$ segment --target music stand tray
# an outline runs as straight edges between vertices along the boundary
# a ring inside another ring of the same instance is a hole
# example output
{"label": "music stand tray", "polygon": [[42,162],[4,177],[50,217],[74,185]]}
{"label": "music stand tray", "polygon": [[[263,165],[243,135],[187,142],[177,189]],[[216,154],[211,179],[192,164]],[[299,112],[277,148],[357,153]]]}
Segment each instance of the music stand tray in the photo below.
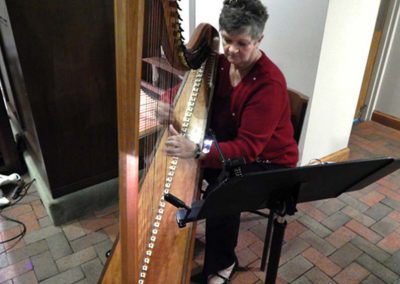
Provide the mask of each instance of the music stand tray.
{"label": "music stand tray", "polygon": [[[194,201],[191,207],[171,201],[171,196],[166,196],[166,200],[170,202],[179,209],[176,216],[179,227],[184,227],[186,223],[207,218],[246,211],[252,211],[266,208],[270,209],[270,215],[265,244],[270,251],[266,279],[266,283],[275,283],[286,224],[285,215],[293,215],[296,211],[296,204],[300,203],[336,197],[345,192],[355,191],[363,188],[400,168],[400,160],[388,157],[372,159],[315,165],[261,172],[255,172],[229,178],[216,185],[213,191],[207,194],[207,199]],[[265,267],[265,254],[262,263]]]}

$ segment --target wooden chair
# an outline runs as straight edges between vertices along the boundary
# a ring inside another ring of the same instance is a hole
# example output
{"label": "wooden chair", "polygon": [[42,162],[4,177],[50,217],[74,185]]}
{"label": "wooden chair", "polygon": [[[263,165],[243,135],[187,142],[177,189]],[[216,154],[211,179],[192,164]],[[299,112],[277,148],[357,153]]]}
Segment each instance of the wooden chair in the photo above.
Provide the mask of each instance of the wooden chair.
{"label": "wooden chair", "polygon": [[290,102],[291,110],[291,120],[294,130],[294,137],[297,143],[299,142],[300,137],[304,120],[307,108],[309,98],[299,92],[292,89],[288,89],[288,93]]}

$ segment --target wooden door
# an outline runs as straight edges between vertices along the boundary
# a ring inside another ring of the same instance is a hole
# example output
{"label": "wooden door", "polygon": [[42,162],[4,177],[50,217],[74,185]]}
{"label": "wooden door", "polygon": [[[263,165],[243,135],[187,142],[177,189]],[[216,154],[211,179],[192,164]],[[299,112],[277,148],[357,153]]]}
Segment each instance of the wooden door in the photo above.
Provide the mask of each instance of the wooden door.
{"label": "wooden door", "polygon": [[[1,94],[0,99],[0,174],[9,174],[13,172],[20,172],[21,168],[21,162],[20,164],[19,154],[17,150],[17,146],[14,140],[13,135],[11,128],[10,123],[4,102],[4,96],[5,95]],[[1,87],[1,92],[4,89]]]}
{"label": "wooden door", "polygon": [[366,109],[367,105],[368,90],[373,78],[373,73],[378,57],[379,49],[382,37],[382,35],[389,8],[389,1],[382,1],[381,4],[372,40],[369,54],[365,71],[358,101],[355,113],[355,119],[357,120],[361,118],[363,114],[364,109]]}

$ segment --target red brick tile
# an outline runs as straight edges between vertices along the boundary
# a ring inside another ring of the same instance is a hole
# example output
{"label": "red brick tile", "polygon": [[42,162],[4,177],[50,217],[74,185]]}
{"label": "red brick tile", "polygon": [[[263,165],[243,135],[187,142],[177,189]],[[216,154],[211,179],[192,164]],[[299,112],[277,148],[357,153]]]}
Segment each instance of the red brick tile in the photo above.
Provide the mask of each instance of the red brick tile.
{"label": "red brick tile", "polygon": [[[247,270],[252,273],[260,280],[264,283],[265,282],[265,278],[266,272],[260,270],[261,260],[262,259],[257,259],[256,261],[250,264],[246,267]],[[281,278],[277,277],[277,279],[276,284],[278,283],[283,284],[287,284],[287,282],[283,281]]]}
{"label": "red brick tile", "polygon": [[262,257],[264,246],[264,242],[260,241],[258,241],[249,246],[249,249],[260,258]]}
{"label": "red brick tile", "polygon": [[363,195],[360,199],[360,201],[364,202],[366,204],[371,207],[375,205],[385,198],[385,196],[377,192],[373,191]]}
{"label": "red brick tile", "polygon": [[336,276],[334,279],[338,284],[356,284],[361,283],[361,281],[367,277],[370,273],[365,269],[359,265],[355,263],[352,263]]}
{"label": "red brick tile", "polygon": [[110,239],[111,241],[115,241],[119,231],[119,224],[117,223],[118,224],[114,224],[103,229]]}
{"label": "red brick tile", "polygon": [[25,241],[22,239],[16,239],[16,240],[8,242],[9,243],[4,244],[4,248],[9,252],[23,247],[25,246]]}
{"label": "red brick tile", "polygon": [[236,254],[238,258],[239,264],[243,266],[246,266],[258,259],[258,257],[253,251],[248,248],[244,248],[240,250],[236,250]]}
{"label": "red brick tile", "polygon": [[297,208],[313,218],[314,219],[320,222],[326,218],[327,216],[321,211],[313,206],[309,203],[301,203],[303,204],[298,204]]}
{"label": "red brick tile", "polygon": [[353,143],[355,143],[359,146],[365,151],[367,151],[373,153],[376,151],[376,146],[365,138],[363,137],[352,136]]}
{"label": "red brick tile", "polygon": [[40,229],[40,226],[35,214],[27,213],[29,214],[20,215],[18,218],[18,220],[24,223],[26,227],[27,231],[27,233]]}
{"label": "red brick tile", "polygon": [[2,269],[0,269],[0,283],[1,283],[14,278],[33,269],[32,263],[31,263],[29,259],[25,259],[15,264],[9,266]]}
{"label": "red brick tile", "polygon": [[21,205],[13,206],[3,211],[3,214],[9,217],[14,218],[12,217],[17,217],[23,214],[30,212],[32,212],[32,207],[28,204],[19,204]]}
{"label": "red brick tile", "polygon": [[385,237],[385,238],[378,243],[378,246],[391,253],[393,253],[399,250],[400,250],[400,234],[397,232],[393,232]]}
{"label": "red brick tile", "polygon": [[[22,231],[22,227],[20,226],[16,226],[2,232],[0,232],[0,241],[3,242],[15,237],[19,235]],[[6,242],[4,245],[5,249],[10,250],[12,250],[20,247],[24,245],[23,239],[18,238],[17,240]]]}
{"label": "red brick tile", "polygon": [[285,232],[284,240],[287,242],[288,241],[293,239],[301,234],[307,230],[307,228],[303,225],[297,221],[295,220],[287,225]]}
{"label": "red brick tile", "polygon": [[397,193],[385,187],[381,187],[379,190],[379,192],[383,194],[389,198],[394,200],[400,202],[400,194]]}
{"label": "red brick tile", "polygon": [[338,273],[341,269],[339,266],[334,263],[327,257],[320,253],[315,249],[314,248],[310,248],[308,249],[302,253],[302,255],[316,266],[323,272],[332,277]]}
{"label": "red brick tile", "polygon": [[256,283],[258,279],[258,277],[251,272],[249,271],[239,271],[234,274],[232,278],[232,282],[231,280],[230,283],[235,284],[249,284]]}
{"label": "red brick tile", "polygon": [[394,211],[392,212],[387,216],[394,220],[398,223],[400,223],[400,212],[398,211]]}
{"label": "red brick tile", "polygon": [[287,282],[278,276],[276,280],[275,284],[286,284],[289,282]]}
{"label": "red brick tile", "polygon": [[86,233],[93,232],[103,228],[108,227],[108,226],[116,223],[117,221],[113,214],[105,216],[104,216],[100,218],[97,218],[93,216],[89,216],[79,221],[82,227]]}
{"label": "red brick tile", "polygon": [[32,206],[36,216],[37,216],[38,219],[42,218],[48,215],[45,208],[44,207],[41,201],[42,200],[36,200],[31,203]]}
{"label": "red brick tile", "polygon": [[399,185],[395,182],[391,180],[388,178],[383,178],[376,182],[379,184],[383,186],[393,190],[397,190],[399,189]]}
{"label": "red brick tile", "polygon": [[238,243],[236,248],[239,250],[243,248],[247,247],[256,242],[259,241],[259,238],[251,232],[249,231],[244,231],[242,232],[241,232],[238,239]]}
{"label": "red brick tile", "polygon": [[338,229],[326,238],[327,241],[337,248],[339,248],[346,244],[347,243],[355,237],[356,237],[356,233],[345,227],[341,227]]}
{"label": "red brick tile", "polygon": [[112,214],[116,212],[118,212],[118,206],[116,205],[112,205],[114,206],[111,206],[104,208],[100,210],[94,211],[94,215],[97,217],[101,217]]}
{"label": "red brick tile", "polygon": [[8,221],[0,219],[0,232],[6,230],[8,227]]}
{"label": "red brick tile", "polygon": [[382,239],[380,236],[368,228],[358,222],[354,220],[350,220],[345,226],[352,230],[356,233],[360,235],[369,241],[373,243],[376,243]]}
{"label": "red brick tile", "polygon": [[[260,271],[261,258],[260,260],[260,258],[258,259],[252,263],[251,263],[247,266],[247,270],[251,271],[255,274]],[[239,264],[241,267],[240,263]]]}

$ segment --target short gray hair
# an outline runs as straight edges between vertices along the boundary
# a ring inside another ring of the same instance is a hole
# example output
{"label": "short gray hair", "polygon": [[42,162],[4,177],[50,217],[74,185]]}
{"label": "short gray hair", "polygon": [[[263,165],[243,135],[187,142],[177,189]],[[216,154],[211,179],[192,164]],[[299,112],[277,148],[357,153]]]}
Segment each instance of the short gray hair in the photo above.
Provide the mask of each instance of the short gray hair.
{"label": "short gray hair", "polygon": [[246,28],[250,28],[250,35],[254,38],[258,38],[262,33],[264,29],[267,20],[269,16],[266,7],[258,0],[225,0],[219,19],[220,31],[225,31],[228,33],[239,33],[243,32]]}

